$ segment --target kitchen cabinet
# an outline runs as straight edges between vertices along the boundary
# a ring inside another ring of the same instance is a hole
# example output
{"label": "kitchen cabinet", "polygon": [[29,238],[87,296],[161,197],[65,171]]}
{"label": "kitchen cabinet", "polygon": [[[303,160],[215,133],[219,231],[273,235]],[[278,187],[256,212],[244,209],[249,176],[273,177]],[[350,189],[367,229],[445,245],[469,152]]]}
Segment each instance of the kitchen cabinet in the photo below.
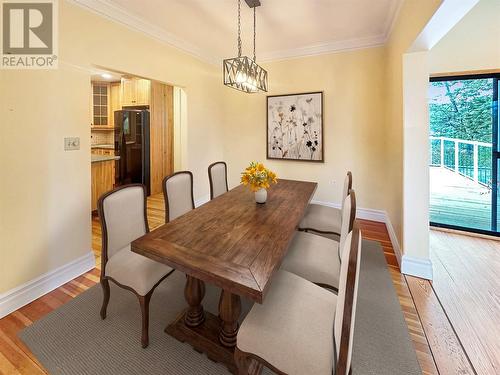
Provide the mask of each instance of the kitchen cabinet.
{"label": "kitchen cabinet", "polygon": [[151,83],[149,80],[137,78],[122,78],[121,83],[121,106],[133,106],[150,105],[150,99]]}
{"label": "kitchen cabinet", "polygon": [[114,112],[121,109],[121,99],[122,91],[120,82],[114,82],[110,83],[106,82],[92,82],[92,119],[91,128],[98,130],[108,130],[114,128]]}
{"label": "kitchen cabinet", "polygon": [[136,101],[137,105],[149,105],[150,103],[150,98],[151,84],[149,80],[143,79],[136,79]]}
{"label": "kitchen cabinet", "polygon": [[113,127],[109,120],[110,114],[110,107],[109,103],[110,95],[110,87],[109,83],[105,82],[92,82],[91,93],[92,91],[92,120],[91,127],[108,128]]}
{"label": "kitchen cabinet", "polygon": [[97,203],[100,196],[105,193],[113,189],[114,185],[115,175],[115,161],[113,160],[106,161],[96,162],[91,163],[91,203],[92,211],[97,210]]}
{"label": "kitchen cabinet", "polygon": [[135,95],[136,88],[135,90],[136,85],[134,81],[134,79],[126,79],[122,78],[121,81],[121,99],[122,105],[126,106],[127,105],[133,105],[133,101],[135,100],[136,93]]}
{"label": "kitchen cabinet", "polygon": [[110,84],[110,115],[109,122],[113,127],[115,126],[114,121],[114,112],[121,109],[121,86],[120,82],[114,82]]}

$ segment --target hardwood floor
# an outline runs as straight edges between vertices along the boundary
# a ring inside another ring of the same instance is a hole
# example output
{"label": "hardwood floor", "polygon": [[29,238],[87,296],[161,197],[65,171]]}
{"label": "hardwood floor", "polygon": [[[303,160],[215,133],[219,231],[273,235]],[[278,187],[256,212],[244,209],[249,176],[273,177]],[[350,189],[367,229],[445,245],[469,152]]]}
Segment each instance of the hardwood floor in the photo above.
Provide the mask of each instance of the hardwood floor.
{"label": "hardwood floor", "polygon": [[432,283],[426,281],[408,277],[409,286],[431,345],[438,368],[441,373],[478,374],[492,375],[500,373],[500,288],[500,279],[498,275],[500,268],[500,241],[491,240],[438,231],[431,231],[430,241],[431,249],[431,258],[434,270],[434,279]]}
{"label": "hardwood floor", "polygon": [[[457,295],[450,294],[449,301],[445,298],[447,282],[439,277],[434,281],[434,290],[430,283],[416,278],[406,277],[400,273],[395,255],[385,225],[381,223],[361,220],[362,233],[364,238],[378,241],[382,244],[389,269],[419,362],[424,374],[467,374],[471,373],[486,374],[491,372],[474,371],[462,346],[467,344],[474,345],[479,336],[469,330],[459,334],[460,340],[453,329],[470,323],[460,322],[458,311],[450,316],[453,326],[448,321],[441,305],[452,304]],[[96,259],[96,268],[38,299],[0,320],[0,374],[42,374],[46,372],[29,350],[16,336],[19,331],[99,282],[101,241],[101,232],[99,220],[95,217],[92,222],[92,244]],[[164,204],[162,195],[156,195],[148,198],[148,219],[151,230],[164,223]],[[473,303],[485,298],[489,292],[490,307],[486,307],[474,321],[482,320],[485,314],[498,314],[498,306],[499,300],[497,291],[488,289],[474,298]],[[479,357],[479,351],[484,350],[482,356],[490,356],[490,363],[496,366],[494,354],[499,352],[494,340],[482,343],[474,353],[478,356],[477,362],[481,363],[478,368],[488,370],[487,364],[483,364],[484,358]],[[435,272],[441,274],[440,270],[448,266],[447,254],[443,251],[433,255],[435,264],[439,261],[441,265],[436,267]],[[470,284],[468,288],[484,287],[489,275],[478,277],[477,284]],[[433,246],[447,247],[444,242],[446,238],[436,236],[430,241]],[[490,329],[490,336],[494,339],[495,327],[490,327],[484,323],[484,330]],[[498,248],[493,244],[489,244],[489,252],[495,252],[498,260]],[[483,265],[491,254],[481,254]],[[461,278],[454,274],[453,279],[456,284]],[[454,246],[459,246],[459,239],[454,239]],[[469,315],[474,311],[480,311],[472,306]],[[441,320],[441,326],[434,325]],[[454,271],[459,272],[459,264]],[[496,311],[489,310],[496,306]]]}

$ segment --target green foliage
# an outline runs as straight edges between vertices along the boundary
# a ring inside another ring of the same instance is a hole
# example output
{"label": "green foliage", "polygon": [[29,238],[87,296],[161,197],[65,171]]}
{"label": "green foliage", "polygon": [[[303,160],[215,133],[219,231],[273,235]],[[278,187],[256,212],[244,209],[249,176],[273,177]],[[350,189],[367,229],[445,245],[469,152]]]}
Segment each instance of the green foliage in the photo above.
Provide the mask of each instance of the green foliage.
{"label": "green foliage", "polygon": [[431,82],[431,97],[429,105],[430,115],[430,131],[432,136],[439,136],[486,142],[491,142],[492,124],[491,108],[492,108],[493,83],[492,79],[476,79],[474,80],[448,81],[436,82]]}

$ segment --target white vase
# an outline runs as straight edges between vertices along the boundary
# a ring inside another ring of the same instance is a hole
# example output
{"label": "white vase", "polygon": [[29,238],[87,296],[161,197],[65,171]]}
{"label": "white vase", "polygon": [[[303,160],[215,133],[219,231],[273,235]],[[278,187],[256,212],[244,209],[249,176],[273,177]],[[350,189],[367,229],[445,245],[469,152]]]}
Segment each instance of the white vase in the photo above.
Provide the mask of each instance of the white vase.
{"label": "white vase", "polygon": [[263,188],[262,188],[255,192],[255,199],[256,203],[262,204],[266,203],[267,197],[267,190]]}

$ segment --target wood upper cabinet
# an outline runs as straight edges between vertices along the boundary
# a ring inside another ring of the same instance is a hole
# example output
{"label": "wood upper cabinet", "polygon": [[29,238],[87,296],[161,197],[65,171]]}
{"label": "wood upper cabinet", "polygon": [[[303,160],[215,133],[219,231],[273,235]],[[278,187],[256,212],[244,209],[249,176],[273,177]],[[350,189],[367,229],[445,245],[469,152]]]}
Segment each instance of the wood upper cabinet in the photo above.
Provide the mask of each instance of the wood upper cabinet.
{"label": "wood upper cabinet", "polygon": [[110,107],[109,103],[110,95],[110,87],[109,83],[103,82],[92,82],[92,86],[91,88],[92,96],[91,100],[92,106],[92,121],[91,125],[95,127],[106,127],[113,127],[109,120],[110,114]]}
{"label": "wood upper cabinet", "polygon": [[121,106],[127,106],[150,105],[150,99],[151,83],[149,80],[137,78],[129,78],[131,79],[122,78],[121,83]]}
{"label": "wood upper cabinet", "polygon": [[110,84],[110,115],[109,122],[114,128],[114,112],[121,109],[121,87],[120,82],[114,82]]}
{"label": "wood upper cabinet", "polygon": [[136,79],[136,100],[138,105],[149,105],[150,103],[151,87],[151,83],[149,80],[143,79]]}
{"label": "wood upper cabinet", "polygon": [[136,85],[135,84],[134,79],[126,79],[122,78],[121,83],[121,95],[122,105],[126,106],[127,105],[134,105],[133,102],[135,99],[136,94],[135,93],[135,89]]}

